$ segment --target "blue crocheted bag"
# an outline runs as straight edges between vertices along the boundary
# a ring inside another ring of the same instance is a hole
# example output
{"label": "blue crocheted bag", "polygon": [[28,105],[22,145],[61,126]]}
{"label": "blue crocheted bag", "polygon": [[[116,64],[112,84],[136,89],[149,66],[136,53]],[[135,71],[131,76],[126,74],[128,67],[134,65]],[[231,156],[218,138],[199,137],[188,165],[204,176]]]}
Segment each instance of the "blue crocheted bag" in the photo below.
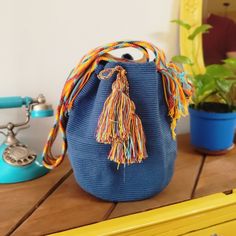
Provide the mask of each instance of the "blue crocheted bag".
{"label": "blue crocheted bag", "polygon": [[[176,142],[174,136],[175,121],[182,115],[187,114],[187,105],[191,92],[191,86],[180,69],[172,63],[166,64],[164,54],[154,46],[145,42],[129,41],[110,44],[104,47],[97,48],[84,57],[78,66],[71,73],[64,88],[58,110],[58,115],[44,152],[44,164],[48,167],[57,166],[62,160],[68,145],[68,154],[74,173],[77,182],[84,190],[101,199],[112,201],[130,201],[148,198],[162,191],[168,184],[173,174],[176,151]],[[134,47],[140,49],[144,54],[144,61],[139,62],[124,58],[120,59],[112,56],[106,52],[123,47]],[[50,156],[52,143],[59,127],[64,135],[63,155],[57,159]],[[154,51],[155,61],[150,61],[147,49]]]}

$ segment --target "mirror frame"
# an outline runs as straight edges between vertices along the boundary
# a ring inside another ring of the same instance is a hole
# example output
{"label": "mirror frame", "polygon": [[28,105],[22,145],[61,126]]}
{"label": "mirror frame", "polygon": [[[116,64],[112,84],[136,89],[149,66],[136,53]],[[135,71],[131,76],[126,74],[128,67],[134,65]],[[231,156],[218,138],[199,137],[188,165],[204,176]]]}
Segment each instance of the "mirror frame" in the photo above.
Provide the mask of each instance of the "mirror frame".
{"label": "mirror frame", "polygon": [[[203,1],[205,0],[181,0],[180,5],[180,16],[179,18],[184,21],[191,25],[196,26],[198,26],[202,24],[202,9]],[[196,53],[195,55],[197,59],[197,63],[193,67],[195,73],[204,73],[205,71],[205,66],[203,56],[202,39],[202,35],[199,35],[194,42],[195,51]],[[191,54],[192,46],[192,41],[187,39],[188,34],[187,30],[182,27],[179,27],[179,32],[180,50],[180,54],[192,58],[192,52]],[[188,65],[184,65],[184,69],[189,73],[191,73],[190,66]]]}

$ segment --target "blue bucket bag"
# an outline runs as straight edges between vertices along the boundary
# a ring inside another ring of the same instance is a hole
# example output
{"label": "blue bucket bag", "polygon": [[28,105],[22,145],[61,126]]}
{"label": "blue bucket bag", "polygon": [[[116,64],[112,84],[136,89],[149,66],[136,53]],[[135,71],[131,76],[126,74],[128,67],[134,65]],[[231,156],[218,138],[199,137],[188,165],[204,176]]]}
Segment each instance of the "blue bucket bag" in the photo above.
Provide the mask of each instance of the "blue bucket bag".
{"label": "blue bucket bag", "polygon": [[[95,49],[84,56],[78,66],[74,68],[67,80],[62,93],[55,124],[51,132],[43,153],[45,167],[52,168],[58,165],[62,162],[67,150],[77,183],[86,191],[99,198],[110,201],[131,201],[149,198],[163,190],[169,182],[173,174],[176,151],[175,130],[176,122],[182,115],[186,115],[192,87],[179,67],[172,63],[166,63],[164,53],[150,43],[139,41],[123,41],[109,44]],[[117,58],[107,53],[113,50],[126,47],[133,47],[141,50],[144,56],[142,61],[135,61],[130,57]],[[57,134],[60,129],[63,138],[62,155],[56,159],[52,154],[51,148]],[[154,61],[149,59],[150,50],[154,55]]]}

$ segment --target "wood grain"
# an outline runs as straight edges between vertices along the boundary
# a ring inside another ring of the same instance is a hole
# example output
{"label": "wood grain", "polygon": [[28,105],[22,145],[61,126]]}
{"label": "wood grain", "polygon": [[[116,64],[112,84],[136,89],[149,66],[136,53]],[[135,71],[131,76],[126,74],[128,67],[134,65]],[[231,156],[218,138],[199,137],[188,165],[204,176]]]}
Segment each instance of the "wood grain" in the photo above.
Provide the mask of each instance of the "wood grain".
{"label": "wood grain", "polygon": [[226,154],[221,156],[207,156],[202,172],[200,176],[199,183],[198,183],[194,197],[199,197],[219,192],[222,192],[230,190],[234,188],[236,188],[236,148],[233,149],[233,150]]}
{"label": "wood grain", "polygon": [[185,135],[178,136],[178,152],[175,169],[174,175],[171,182],[164,191],[150,199],[142,201],[122,203],[118,203],[109,218],[112,218],[126,215],[144,211],[171,204],[188,200],[191,198],[192,193],[195,183],[201,164],[202,160],[202,156],[194,151],[189,142],[189,135]]}
{"label": "wood grain", "polygon": [[[200,168],[202,161],[202,156],[194,151],[189,142],[189,135],[182,135],[178,137],[178,154],[174,176],[168,187],[160,194],[150,199],[143,201],[124,203],[118,203],[114,209],[115,204],[100,200],[83,191],[77,184],[74,179],[73,174],[68,178],[50,195],[44,201],[36,210],[31,213],[13,233],[14,236],[37,235],[43,235],[78,227],[97,222],[107,219],[152,209],[179,202],[185,201],[190,199]],[[14,225],[23,215],[27,213],[32,206],[42,197],[42,193],[47,189],[42,177],[37,184],[32,184],[29,192],[25,191],[26,188],[24,184],[14,185],[11,189],[5,190],[4,195],[6,199],[11,191],[11,197],[14,198],[13,191],[16,197],[15,201],[20,198],[25,198],[27,201],[20,202],[18,206],[8,206],[9,200],[5,200],[5,212],[9,209],[13,213],[2,219],[6,229]],[[20,211],[20,217],[15,218],[14,211]],[[9,225],[8,222],[9,217],[14,218],[14,222]],[[51,178],[47,183],[51,181],[52,186],[54,182]],[[49,175],[53,175],[58,171],[56,170]],[[26,205],[28,201],[29,205],[27,209]],[[27,182],[26,185],[31,183]]]}
{"label": "wood grain", "polygon": [[0,185],[0,235],[6,235],[35,205],[37,205],[38,201],[45,196],[45,195],[70,169],[69,161],[65,160],[63,164],[56,170],[38,179],[33,180],[28,182],[14,184]]}
{"label": "wood grain", "polygon": [[33,213],[31,217],[26,220],[13,234],[15,236],[28,235],[32,236],[37,235],[43,235],[55,232],[62,231],[73,228],[92,223],[98,222],[104,220],[107,213],[112,208],[114,204],[100,200],[83,191],[77,184],[74,179],[74,176],[70,176],[38,209]]}

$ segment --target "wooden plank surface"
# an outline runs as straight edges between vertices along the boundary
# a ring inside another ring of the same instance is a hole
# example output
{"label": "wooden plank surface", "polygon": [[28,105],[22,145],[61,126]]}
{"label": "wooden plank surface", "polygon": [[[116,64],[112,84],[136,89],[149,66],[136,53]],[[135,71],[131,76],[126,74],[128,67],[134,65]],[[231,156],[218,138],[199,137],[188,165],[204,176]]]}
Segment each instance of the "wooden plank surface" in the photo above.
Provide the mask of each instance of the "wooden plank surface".
{"label": "wooden plank surface", "polygon": [[48,192],[70,169],[69,161],[65,160],[63,164],[56,170],[49,173],[41,178],[26,182],[22,183],[12,184],[0,185],[0,234],[1,236],[5,235],[14,228],[14,226],[26,216],[28,212],[32,210],[38,203]]}
{"label": "wooden plank surface", "polygon": [[113,203],[106,202],[98,199],[83,191],[76,183],[72,174],[37,210],[33,213],[31,217],[27,220],[15,231],[14,236],[28,235],[32,236],[37,235],[43,235],[47,234],[77,227],[84,225],[101,221],[105,219],[107,215],[114,205]]}
{"label": "wooden plank surface", "polygon": [[[189,143],[189,135],[182,135],[178,137],[178,154],[174,176],[168,187],[160,194],[150,199],[143,201],[116,204],[100,200],[83,191],[76,183],[72,174],[50,195],[48,195],[41,205],[35,207],[35,208],[21,224],[12,234],[17,236],[26,235],[43,235],[78,227],[116,217],[144,211],[183,201],[190,200],[203,159],[202,156],[194,151]],[[8,206],[9,200],[5,200],[5,211],[9,210],[13,212],[6,217],[2,218],[4,229],[8,229],[16,224],[37,202],[42,197],[41,193],[45,191],[46,186],[49,188],[54,185],[53,178],[44,182],[42,178],[38,180],[39,184],[29,182],[17,185],[12,185],[11,189],[0,191],[4,192],[4,196],[0,196],[0,199],[5,198],[9,198],[9,192],[15,192],[18,199],[25,197],[27,201],[23,205],[21,200],[18,206]],[[58,169],[49,174],[54,176],[58,172],[58,177],[62,177],[67,172],[59,173],[62,169]],[[14,211],[20,212],[18,219]],[[31,186],[31,190],[27,190],[26,186]],[[9,217],[14,219],[14,222],[11,220],[9,225]],[[70,169],[67,162],[67,171]],[[51,182],[51,185],[45,185]],[[29,203],[27,208],[27,202]]]}
{"label": "wooden plank surface", "polygon": [[198,174],[203,159],[200,154],[195,152],[191,146],[189,142],[189,135],[184,135],[178,136],[178,152],[175,169],[174,175],[171,182],[164,191],[150,199],[145,200],[141,201],[122,203],[118,203],[115,208],[112,212],[109,218],[112,218],[126,215],[144,211],[171,204],[188,200],[191,198],[192,193]]}
{"label": "wooden plank surface", "polygon": [[199,180],[199,182],[194,195],[195,198],[215,193],[227,191],[236,188],[236,148],[233,149],[233,150],[224,155],[220,156],[207,156]]}

